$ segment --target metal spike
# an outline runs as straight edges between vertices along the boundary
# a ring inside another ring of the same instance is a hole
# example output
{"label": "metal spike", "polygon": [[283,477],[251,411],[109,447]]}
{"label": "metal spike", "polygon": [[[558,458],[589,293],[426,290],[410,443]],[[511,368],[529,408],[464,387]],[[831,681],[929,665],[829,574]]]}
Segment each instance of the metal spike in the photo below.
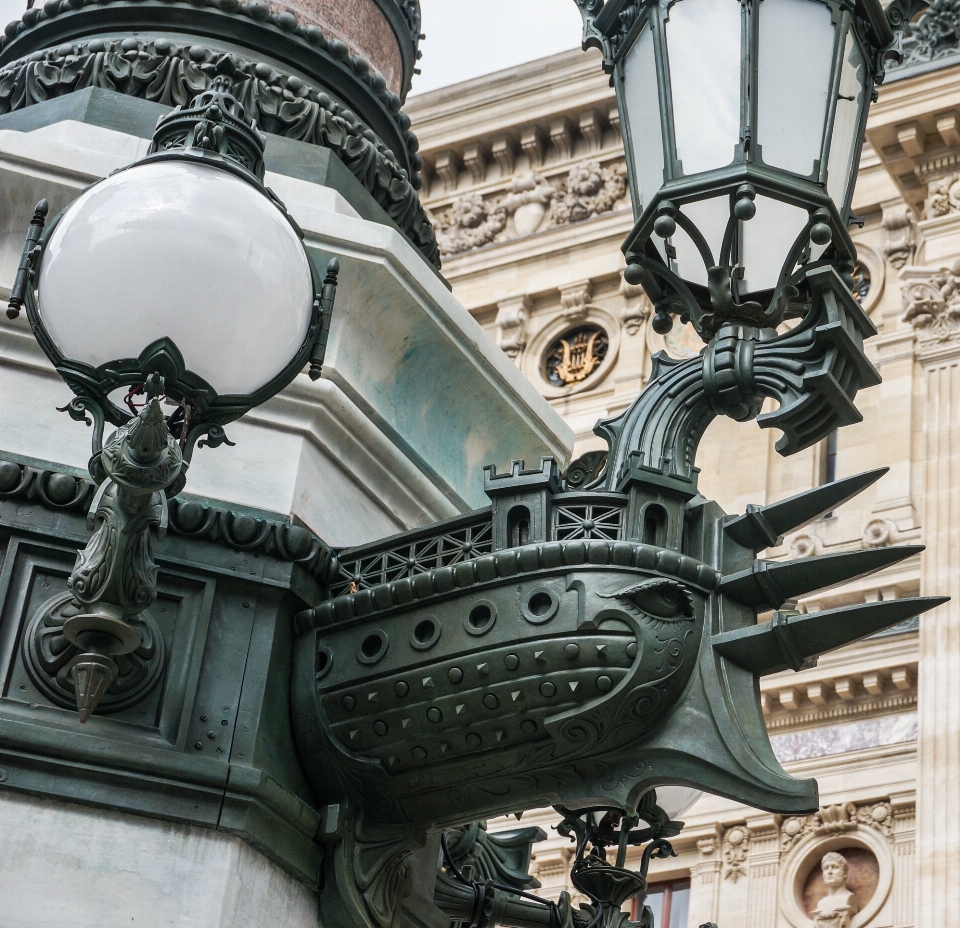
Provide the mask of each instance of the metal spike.
{"label": "metal spike", "polygon": [[756,608],[780,608],[784,603],[804,595],[862,577],[913,556],[924,550],[922,545],[870,549],[780,562],[757,560],[749,569],[726,576],[719,582],[718,591]]}
{"label": "metal spike", "polygon": [[756,551],[781,544],[783,536],[821,517],[860,493],[889,471],[887,466],[825,484],[763,507],[748,505],[746,513],[725,524],[724,532],[739,544]]}
{"label": "metal spike", "polygon": [[763,675],[790,669],[799,670],[812,658],[882,630],[947,602],[950,597],[919,597],[861,604],[801,615],[776,612],[772,621],[721,634],[713,639],[714,650],[747,671]]}

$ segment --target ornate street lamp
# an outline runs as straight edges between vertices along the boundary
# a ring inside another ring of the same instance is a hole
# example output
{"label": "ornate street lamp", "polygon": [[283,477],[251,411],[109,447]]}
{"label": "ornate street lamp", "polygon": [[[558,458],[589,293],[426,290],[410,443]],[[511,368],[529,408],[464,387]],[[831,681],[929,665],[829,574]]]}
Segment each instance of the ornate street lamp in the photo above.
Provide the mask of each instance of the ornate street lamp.
{"label": "ornate street lamp", "polygon": [[784,320],[803,316],[816,295],[809,286],[809,273],[825,265],[837,270],[829,288],[850,290],[856,253],[846,227],[854,220],[850,208],[868,109],[888,57],[897,57],[902,26],[926,3],[896,0],[884,11],[878,0],[680,0],[654,3],[631,0],[576,0],[584,19],[584,47],[599,47],[617,93],[637,225],[624,244],[629,282],[642,284],[655,305],[654,330],[669,332],[673,314],[692,324],[706,341],[728,324],[745,324],[768,332],[751,338],[768,338]]}
{"label": "ornate street lamp", "polygon": [[[46,227],[47,201],[37,204],[10,299],[8,317],[15,318],[24,307],[38,343],[76,396],[65,409],[73,418],[94,425],[89,472],[99,487],[88,521],[99,526],[79,558],[68,583],[81,610],[64,624],[64,635],[81,649],[72,667],[81,721],[86,720],[119,670],[113,657],[134,651],[141,643],[137,616],[155,600],[157,568],[151,554],[151,529],[166,529],[166,499],[180,493],[195,445],[230,444],[222,428],[288,385],[309,362],[312,380],[320,376],[335,294],[338,264],[332,260],[322,282],[304,247],[302,231],[264,181],[264,138],[232,95],[230,75],[223,74],[186,109],[177,108],[159,121],[148,156],[90,187]],[[103,445],[105,422],[119,427]]]}

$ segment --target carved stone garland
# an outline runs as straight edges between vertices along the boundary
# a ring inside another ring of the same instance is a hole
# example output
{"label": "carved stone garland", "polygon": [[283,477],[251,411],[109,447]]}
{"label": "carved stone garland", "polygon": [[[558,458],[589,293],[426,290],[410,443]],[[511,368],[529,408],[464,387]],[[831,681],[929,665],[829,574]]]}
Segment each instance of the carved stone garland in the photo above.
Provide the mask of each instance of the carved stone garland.
{"label": "carved stone garland", "polygon": [[[170,106],[183,106],[208,87],[218,73],[227,73],[235,82],[233,93],[260,130],[328,148],[334,152],[429,261],[439,268],[440,260],[435,234],[416,193],[421,175],[408,176],[388,147],[350,111],[294,75],[285,74],[262,62],[256,62],[196,45],[180,45],[163,38],[149,40],[133,38],[106,40],[97,38],[43,51],[11,63],[0,70],[0,115],[92,86]],[[420,165],[419,156],[413,155],[413,164]]]}

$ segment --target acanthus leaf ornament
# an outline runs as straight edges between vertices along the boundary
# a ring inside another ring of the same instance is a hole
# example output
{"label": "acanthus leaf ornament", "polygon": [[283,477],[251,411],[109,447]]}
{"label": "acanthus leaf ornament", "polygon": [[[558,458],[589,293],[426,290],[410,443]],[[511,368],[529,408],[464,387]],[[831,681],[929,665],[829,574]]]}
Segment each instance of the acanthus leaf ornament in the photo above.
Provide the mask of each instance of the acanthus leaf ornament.
{"label": "acanthus leaf ornament", "polygon": [[140,633],[130,620],[140,615],[155,599],[157,567],[152,557],[151,530],[166,528],[166,489],[178,479],[183,462],[179,444],[168,431],[157,397],[153,397],[131,423],[116,431],[105,445],[100,459],[106,476],[95,497],[87,520],[98,527],[84,549],[80,551],[68,584],[80,610],[63,621],[62,635],[79,650],[71,662],[81,722],[87,721],[121,669],[114,658],[134,652],[144,644]]}

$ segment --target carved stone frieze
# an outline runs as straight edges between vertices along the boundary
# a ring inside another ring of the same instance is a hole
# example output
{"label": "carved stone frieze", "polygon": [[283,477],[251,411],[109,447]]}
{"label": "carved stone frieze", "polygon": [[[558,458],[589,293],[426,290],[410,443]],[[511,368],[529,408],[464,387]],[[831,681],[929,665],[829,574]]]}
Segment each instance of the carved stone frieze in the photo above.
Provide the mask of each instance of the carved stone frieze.
{"label": "carved stone frieze", "polygon": [[808,835],[824,837],[850,832],[862,827],[876,830],[886,838],[892,841],[894,820],[890,802],[883,801],[861,805],[848,802],[823,807],[820,811],[807,816],[790,816],[782,822],[780,830],[780,847],[782,852],[788,851],[802,838]]}
{"label": "carved stone frieze", "polygon": [[817,555],[821,553],[823,546],[822,540],[818,536],[807,533],[803,533],[794,537],[790,544],[790,554],[794,557],[808,557]]}
{"label": "carved stone frieze", "polygon": [[506,226],[506,210],[492,201],[486,201],[479,193],[470,193],[456,200],[440,219],[438,224],[437,237],[441,254],[455,254],[478,248],[493,242]]}
{"label": "carved stone frieze", "polygon": [[877,518],[870,521],[865,525],[862,535],[862,542],[865,547],[880,547],[889,545],[896,539],[897,525],[888,519]]}
{"label": "carved stone frieze", "polygon": [[727,830],[723,838],[722,852],[724,871],[724,878],[736,883],[739,878],[746,876],[746,864],[749,848],[749,838],[747,830],[743,827],[737,826]]}
{"label": "carved stone frieze", "polygon": [[936,218],[960,211],[960,174],[950,174],[950,175],[933,180],[928,184],[928,195],[926,203],[926,215],[928,219]]}
{"label": "carved stone frieze", "polygon": [[506,194],[500,203],[512,220],[514,233],[518,238],[534,233],[541,227],[557,191],[541,175],[534,172],[528,172],[512,178]]}
{"label": "carved stone frieze", "polygon": [[603,168],[598,161],[586,161],[572,168],[565,182],[561,186],[552,213],[557,225],[581,221],[612,210],[626,195],[626,164],[616,164]]}
{"label": "carved stone frieze", "polygon": [[904,321],[910,323],[919,333],[923,341],[943,341],[957,338],[960,333],[960,258],[948,268],[929,268],[917,273],[911,272],[903,287]]}
{"label": "carved stone frieze", "polygon": [[[512,177],[505,192],[488,194],[467,193],[436,213],[438,249],[442,255],[454,255],[489,244],[524,237],[550,228],[591,218],[627,204],[626,168],[622,161],[602,167],[600,161],[590,160],[575,165],[565,177],[548,179],[533,170]],[[435,157],[435,169],[444,180],[445,189],[454,190],[453,172],[445,159],[453,153],[445,152]],[[501,161],[501,169],[508,159],[506,155]]]}
{"label": "carved stone frieze", "polygon": [[[440,266],[435,234],[415,191],[422,184],[418,173],[409,176],[392,151],[348,109],[295,75],[283,73],[272,66],[198,45],[181,45],[164,38],[149,39],[129,38],[106,40],[98,38],[46,50],[5,65],[0,72],[0,115],[90,87],[101,88],[169,106],[183,106],[205,89],[218,74],[227,74],[234,82],[233,93],[260,130],[328,148],[333,151],[430,262]],[[416,140],[411,135],[407,144],[416,147]],[[420,157],[414,154],[413,163],[419,167]]]}

